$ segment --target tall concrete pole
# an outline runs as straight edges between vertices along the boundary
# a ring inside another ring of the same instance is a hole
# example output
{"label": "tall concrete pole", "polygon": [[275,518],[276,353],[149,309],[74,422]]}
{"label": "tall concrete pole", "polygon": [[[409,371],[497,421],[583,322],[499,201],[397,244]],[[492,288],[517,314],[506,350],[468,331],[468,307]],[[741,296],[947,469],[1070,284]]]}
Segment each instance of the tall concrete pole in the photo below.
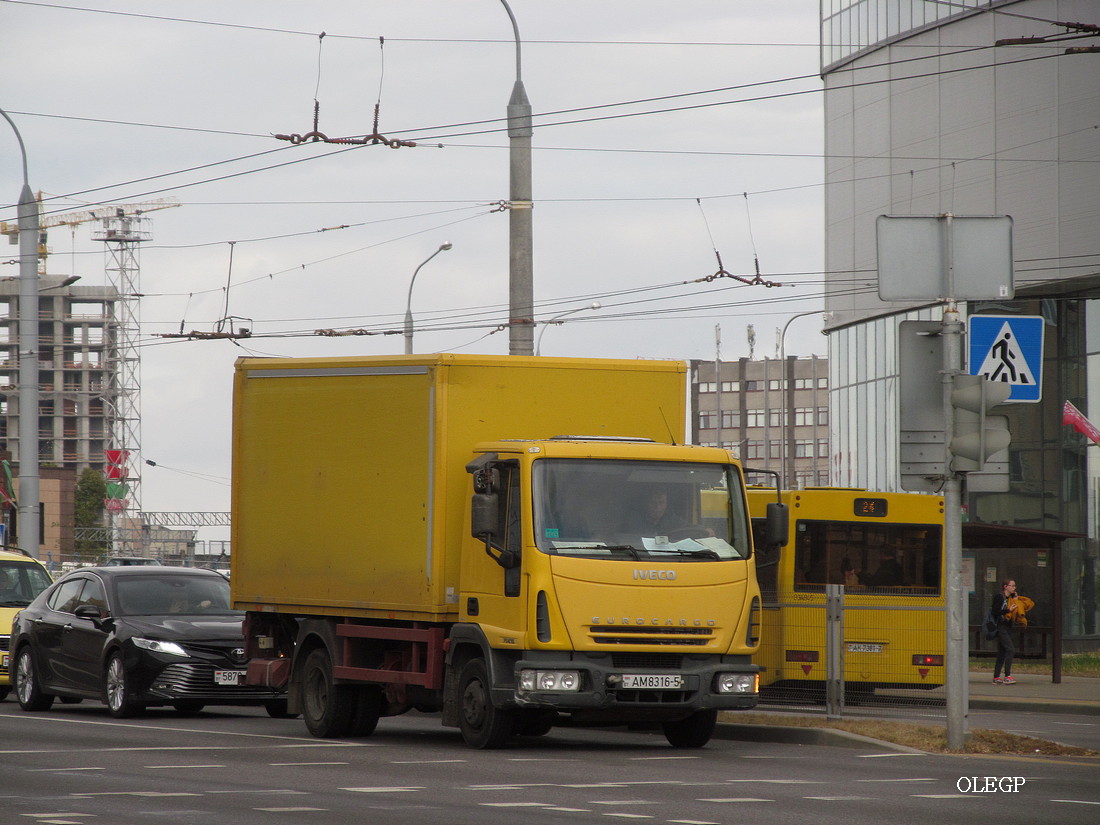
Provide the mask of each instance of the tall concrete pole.
{"label": "tall concrete pole", "polygon": [[963,581],[961,523],[962,479],[952,468],[951,441],[954,435],[953,407],[950,401],[955,377],[963,363],[963,329],[955,298],[953,214],[945,213],[944,267],[948,294],[942,317],[943,353],[943,387],[945,439],[945,480],[943,489],[945,512],[945,629],[946,633],[945,682],[948,748],[960,751],[965,745],[968,733],[969,687],[969,669],[967,597]]}
{"label": "tall concrete pole", "polygon": [[26,151],[20,132],[7,113],[0,111],[15,132],[21,153],[24,179],[18,207],[20,265],[19,326],[19,397],[18,526],[18,545],[37,559],[40,551],[39,502],[40,497],[38,427],[39,388],[38,339],[38,239],[40,228],[38,205],[29,184]]}
{"label": "tall concrete pole", "polygon": [[510,147],[509,212],[509,353],[513,355],[534,355],[532,169],[531,146],[532,131],[531,108],[522,80],[521,61],[521,41],[517,22],[506,0],[501,1],[512,23],[516,47],[516,77],[507,109]]}

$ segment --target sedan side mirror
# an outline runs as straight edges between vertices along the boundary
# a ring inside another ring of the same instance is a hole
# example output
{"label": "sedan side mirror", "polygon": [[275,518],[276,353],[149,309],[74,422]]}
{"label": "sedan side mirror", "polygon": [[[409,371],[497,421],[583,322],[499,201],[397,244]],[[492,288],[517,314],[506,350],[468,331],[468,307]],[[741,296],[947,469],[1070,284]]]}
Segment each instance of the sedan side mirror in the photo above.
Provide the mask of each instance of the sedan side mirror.
{"label": "sedan side mirror", "polygon": [[74,612],[75,616],[82,619],[90,620],[99,628],[109,617],[104,609],[91,604],[84,604],[77,607]]}

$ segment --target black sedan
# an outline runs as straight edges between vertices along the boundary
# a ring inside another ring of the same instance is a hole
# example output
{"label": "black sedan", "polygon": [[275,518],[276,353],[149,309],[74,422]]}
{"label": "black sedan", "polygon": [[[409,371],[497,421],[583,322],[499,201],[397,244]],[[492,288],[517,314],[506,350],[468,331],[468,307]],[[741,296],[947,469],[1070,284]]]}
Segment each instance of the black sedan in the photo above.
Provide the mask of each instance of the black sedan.
{"label": "black sedan", "polygon": [[122,718],[140,713],[145,707],[170,705],[182,713],[197,712],[207,705],[264,704],[272,717],[286,714],[285,695],[270,689],[245,685],[246,662],[242,630],[243,612],[230,609],[229,581],[216,572],[191,568],[122,566],[79,569],[59,579],[14,618],[11,642],[13,680],[20,705],[26,711],[48,710],[56,697],[67,703],[87,698],[103,700],[112,716]]}

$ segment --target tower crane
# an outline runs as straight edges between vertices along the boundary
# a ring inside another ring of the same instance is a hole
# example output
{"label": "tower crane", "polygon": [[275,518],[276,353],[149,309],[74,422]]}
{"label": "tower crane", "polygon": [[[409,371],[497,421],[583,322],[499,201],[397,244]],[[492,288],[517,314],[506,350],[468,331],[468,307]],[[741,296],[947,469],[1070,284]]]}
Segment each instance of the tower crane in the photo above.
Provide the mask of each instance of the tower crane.
{"label": "tower crane", "polygon": [[[155,210],[177,207],[181,204],[174,198],[164,198],[138,203],[105,205],[91,209],[46,215],[42,215],[42,192],[37,192],[37,198],[41,230],[38,243],[39,275],[46,275],[46,260],[49,254],[46,229],[55,226],[64,226],[73,227],[86,222],[142,215]],[[0,234],[7,236],[10,244],[18,244],[19,227],[16,223],[0,222]]]}

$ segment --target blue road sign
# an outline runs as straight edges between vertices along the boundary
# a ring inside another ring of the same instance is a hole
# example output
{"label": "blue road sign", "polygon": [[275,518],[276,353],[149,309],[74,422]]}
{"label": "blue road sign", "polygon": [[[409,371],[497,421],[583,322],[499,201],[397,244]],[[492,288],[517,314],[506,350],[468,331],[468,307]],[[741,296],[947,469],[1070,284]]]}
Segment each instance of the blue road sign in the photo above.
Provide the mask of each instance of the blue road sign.
{"label": "blue road sign", "polygon": [[1041,316],[1011,316],[975,315],[967,319],[968,337],[968,373],[972,375],[985,375],[989,380],[1004,382],[1012,385],[1008,402],[1037,402],[1041,400],[1044,320]]}

